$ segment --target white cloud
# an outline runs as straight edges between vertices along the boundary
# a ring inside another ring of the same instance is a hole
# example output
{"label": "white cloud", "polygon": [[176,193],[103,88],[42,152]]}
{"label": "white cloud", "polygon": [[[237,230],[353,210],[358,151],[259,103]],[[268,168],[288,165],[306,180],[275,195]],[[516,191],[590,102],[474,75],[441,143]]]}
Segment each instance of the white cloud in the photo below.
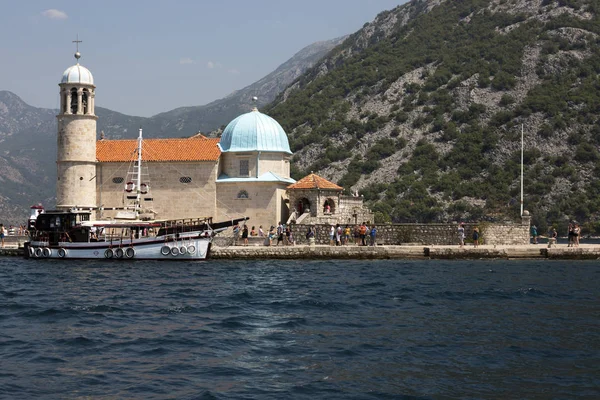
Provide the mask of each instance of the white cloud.
{"label": "white cloud", "polygon": [[188,64],[194,64],[195,62],[194,60],[188,57],[184,57],[179,60],[179,64],[183,65]]}
{"label": "white cloud", "polygon": [[209,61],[206,63],[206,67],[209,69],[222,68],[223,66],[222,64],[218,62]]}
{"label": "white cloud", "polygon": [[51,19],[55,19],[60,20],[69,18],[66,12],[55,9],[49,9],[42,12],[42,15],[47,18]]}
{"label": "white cloud", "polygon": [[234,68],[232,68],[227,71],[231,74],[238,75],[240,74],[240,71]]}

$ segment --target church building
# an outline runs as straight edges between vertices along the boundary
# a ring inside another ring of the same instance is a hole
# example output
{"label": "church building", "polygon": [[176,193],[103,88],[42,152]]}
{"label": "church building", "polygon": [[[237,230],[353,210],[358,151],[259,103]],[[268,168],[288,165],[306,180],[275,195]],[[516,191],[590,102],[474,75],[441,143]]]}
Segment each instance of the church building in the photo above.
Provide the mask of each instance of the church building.
{"label": "church building", "polygon": [[[86,208],[94,210],[93,219],[123,218],[128,216],[127,205],[135,195],[140,194],[141,217],[152,219],[177,219],[201,217],[212,217],[216,221],[228,220],[245,216],[250,218],[249,224],[266,228],[286,220],[290,212],[285,188],[296,181],[290,177],[290,159],[292,155],[286,133],[277,121],[255,109],[236,118],[227,125],[220,138],[208,138],[200,134],[186,139],[142,139],[142,163],[138,165],[137,139],[117,140],[97,139],[95,107],[95,87],[92,72],[78,63],[65,71],[60,84],[60,110],[58,116],[57,209]],[[134,184],[134,176],[141,177],[137,188]],[[81,54],[76,52],[75,56],[78,62]]]}
{"label": "church building", "polygon": [[[292,154],[286,133],[276,120],[255,109],[236,118],[227,125],[220,138],[208,138],[200,134],[187,138],[142,139],[142,128],[138,139],[112,140],[97,136],[95,108],[95,86],[92,72],[79,64],[80,52],[75,52],[77,63],[64,71],[60,85],[60,108],[58,116],[56,209],[90,209],[92,219],[99,220],[140,218],[166,220],[211,217],[217,222],[248,216],[250,225],[258,227],[262,225],[265,230],[281,221],[309,224],[354,223],[373,220],[373,213],[364,207],[362,197],[342,195],[342,188],[312,173],[297,183],[290,176],[290,161]],[[136,208],[132,207],[132,201],[138,202]]]}

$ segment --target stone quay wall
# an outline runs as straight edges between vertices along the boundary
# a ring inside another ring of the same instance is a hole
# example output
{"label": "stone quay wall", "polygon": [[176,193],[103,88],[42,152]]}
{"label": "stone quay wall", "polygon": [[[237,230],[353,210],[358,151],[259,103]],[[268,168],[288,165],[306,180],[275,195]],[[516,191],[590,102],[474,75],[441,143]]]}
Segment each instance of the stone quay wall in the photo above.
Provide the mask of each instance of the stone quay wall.
{"label": "stone quay wall", "polygon": [[[375,224],[377,230],[376,245],[394,245],[409,244],[432,245],[457,245],[459,241],[457,223],[439,224],[435,223],[425,224],[410,224]],[[524,245],[529,243],[529,218],[524,218],[523,223],[487,223],[477,224],[465,223],[465,243],[471,243],[473,228],[478,225],[480,232],[479,244],[498,245]],[[329,234],[331,225],[325,224],[308,225],[304,224],[291,224],[293,236],[297,244],[309,244],[306,235],[309,227],[316,228],[315,244],[329,244]],[[350,243],[354,243],[354,236],[350,237]],[[355,227],[351,225],[351,230]]]}

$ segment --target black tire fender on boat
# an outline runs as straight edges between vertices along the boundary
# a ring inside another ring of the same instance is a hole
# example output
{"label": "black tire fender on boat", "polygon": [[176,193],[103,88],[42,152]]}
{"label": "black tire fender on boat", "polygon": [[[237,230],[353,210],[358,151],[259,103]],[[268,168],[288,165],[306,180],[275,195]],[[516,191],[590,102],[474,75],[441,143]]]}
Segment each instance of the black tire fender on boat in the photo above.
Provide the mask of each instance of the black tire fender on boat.
{"label": "black tire fender on boat", "polygon": [[174,247],[169,251],[171,251],[171,255],[176,256],[180,255],[179,254],[179,249],[178,247]]}
{"label": "black tire fender on boat", "polygon": [[36,248],[35,251],[35,257],[39,258],[43,256],[43,252],[41,248]]}
{"label": "black tire fender on boat", "polygon": [[165,245],[161,247],[161,254],[164,256],[168,256],[170,254],[171,250],[171,248],[169,246]]}
{"label": "black tire fender on boat", "polygon": [[126,258],[130,259],[134,257],[135,256],[135,252],[134,248],[130,247],[125,250],[125,254]]}
{"label": "black tire fender on boat", "polygon": [[114,254],[112,249],[106,249],[104,253],[105,258],[109,259],[113,258],[113,256]]}
{"label": "black tire fender on boat", "polygon": [[28,249],[29,257],[33,258],[35,255],[35,249],[32,247],[30,245]]}
{"label": "black tire fender on boat", "polygon": [[195,245],[192,244],[187,247],[187,252],[190,254],[194,254],[196,252],[196,248]]}
{"label": "black tire fender on boat", "polygon": [[114,253],[115,257],[120,259],[123,258],[124,254],[124,252],[122,248],[117,248]]}
{"label": "black tire fender on boat", "polygon": [[63,248],[60,248],[57,253],[60,258],[65,258],[67,254],[67,250]]}
{"label": "black tire fender on boat", "polygon": [[44,249],[43,247],[42,253],[43,251],[43,256],[47,258],[47,257],[51,257],[52,253],[52,250],[50,248],[46,247]]}
{"label": "black tire fender on boat", "polygon": [[187,247],[182,245],[182,246],[179,247],[179,252],[181,255],[185,255],[188,251]]}

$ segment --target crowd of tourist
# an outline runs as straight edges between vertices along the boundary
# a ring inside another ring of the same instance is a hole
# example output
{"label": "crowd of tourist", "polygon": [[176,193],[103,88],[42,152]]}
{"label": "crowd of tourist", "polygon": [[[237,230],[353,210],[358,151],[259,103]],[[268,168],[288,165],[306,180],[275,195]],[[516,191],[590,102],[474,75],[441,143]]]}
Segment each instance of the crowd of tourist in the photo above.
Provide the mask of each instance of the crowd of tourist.
{"label": "crowd of tourist", "polygon": [[[262,225],[257,228],[252,225],[250,230],[246,224],[241,226],[238,224],[233,227],[233,239],[234,245],[248,246],[250,238],[255,237],[264,238],[263,244],[266,246],[281,246],[295,245],[296,243],[292,229],[285,224],[280,222],[275,226],[271,225],[268,230],[264,231]],[[365,246],[376,246],[377,229],[375,225],[370,225],[364,222],[363,223],[352,227],[348,225],[343,226],[339,224],[330,226],[329,239],[330,246],[344,246],[348,245]],[[309,226],[305,235],[308,243],[312,243],[317,235],[317,229],[313,226]]]}
{"label": "crowd of tourist", "polygon": [[[253,237],[264,238],[263,244],[266,246],[295,245],[295,240],[291,228],[279,222],[277,226],[271,226],[266,233],[261,224],[258,229],[253,225],[249,231],[247,224],[242,227],[238,224],[233,227],[234,244],[236,245],[240,244],[243,246],[248,246],[249,242],[249,238]],[[241,244],[239,240],[241,237]]]}
{"label": "crowd of tourist", "polygon": [[[295,245],[296,241],[291,228],[280,222],[276,226],[272,225],[266,232],[261,224],[258,228],[252,226],[250,230],[246,224],[233,226],[234,241],[235,245],[249,246],[249,238],[256,237],[262,238],[264,246],[284,246]],[[345,246],[349,245],[362,246],[376,246],[377,230],[376,225],[363,222],[354,226],[338,224],[330,225],[328,234],[330,246]],[[568,227],[568,247],[578,247],[581,234],[581,227],[576,223],[570,223]],[[465,224],[461,222],[458,226],[458,242],[460,247],[464,247],[467,236],[465,229]],[[478,225],[472,228],[470,236],[474,247],[479,247],[481,235]],[[318,229],[314,226],[309,226],[305,234],[306,240],[309,244],[314,244]],[[558,234],[555,228],[551,228],[548,235],[549,245],[556,244]],[[533,244],[537,244],[539,235],[536,225],[531,225],[530,234]]]}
{"label": "crowd of tourist", "polygon": [[22,236],[27,234],[27,232],[26,227],[22,225],[17,227],[11,225],[7,228],[4,224],[0,224],[0,247],[4,248],[5,246],[5,237],[10,236]]}
{"label": "crowd of tourist", "polygon": [[360,225],[356,224],[353,228],[348,225],[343,226],[339,224],[331,225],[329,235],[329,244],[332,246],[343,246],[353,244],[357,246],[376,246],[377,229],[375,225],[370,226],[363,221]]}

